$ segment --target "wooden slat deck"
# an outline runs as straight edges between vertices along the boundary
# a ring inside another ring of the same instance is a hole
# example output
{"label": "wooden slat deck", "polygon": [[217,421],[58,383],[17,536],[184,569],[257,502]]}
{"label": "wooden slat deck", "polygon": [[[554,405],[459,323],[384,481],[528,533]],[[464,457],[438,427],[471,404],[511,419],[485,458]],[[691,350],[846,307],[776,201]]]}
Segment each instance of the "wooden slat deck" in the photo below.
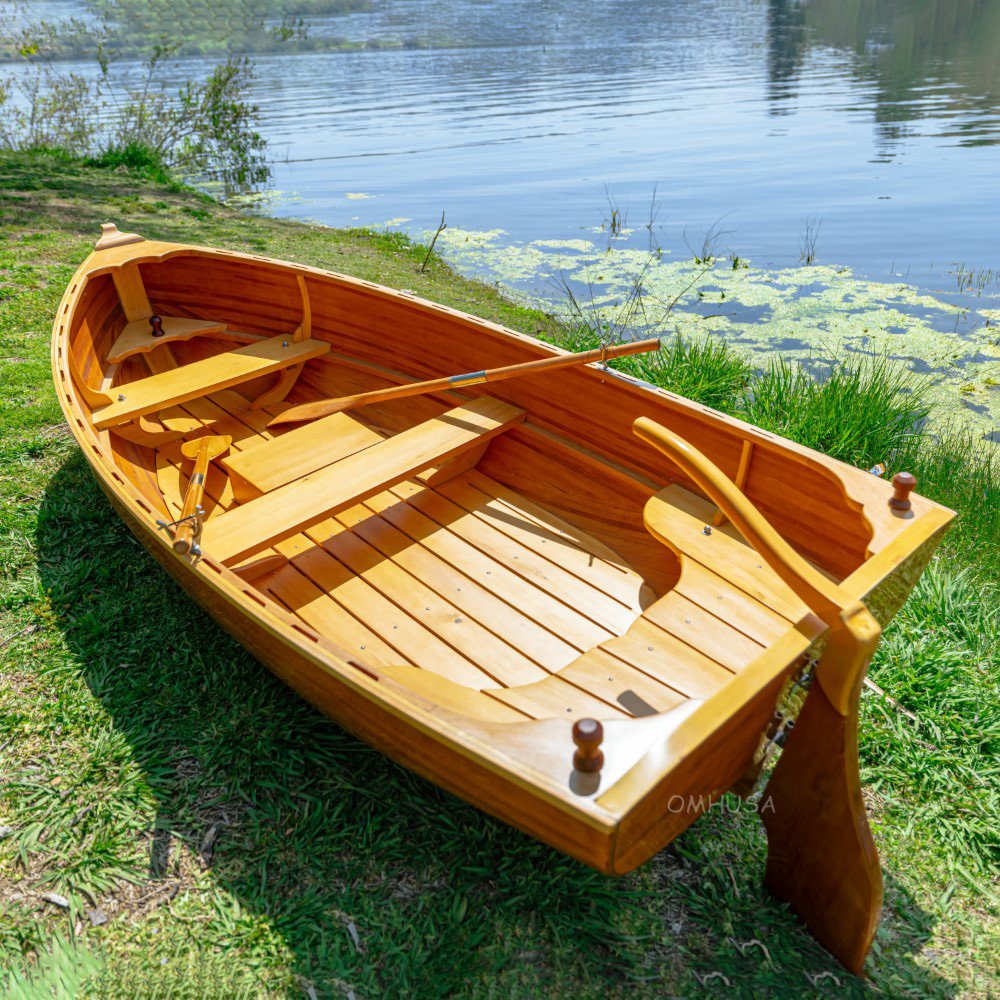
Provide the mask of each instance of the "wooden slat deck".
{"label": "wooden slat deck", "polygon": [[[377,668],[390,668],[427,695],[434,682],[412,680],[428,671],[469,690],[466,704],[480,717],[495,717],[503,705],[521,717],[642,716],[670,710],[690,698],[707,699],[803,617],[806,608],[778,581],[759,569],[756,554],[722,528],[705,537],[701,529],[715,509],[675,486],[664,495],[670,502],[670,538],[685,555],[682,577],[671,592],[657,599],[638,575],[604,544],[473,468],[434,487],[414,479],[400,481],[274,545],[291,563],[261,578],[256,584],[305,622]],[[250,413],[232,390],[183,404],[218,432],[234,433],[233,452],[219,465],[267,472],[266,457],[285,435],[272,436],[265,423],[283,406]],[[219,467],[209,472],[206,495],[215,506],[205,530],[226,510],[239,511],[229,480]],[[350,452],[357,446],[378,449],[381,438],[352,415],[340,414],[336,422]],[[186,481],[176,442],[160,449],[161,461],[174,471],[161,478],[178,497]],[[280,484],[263,498],[283,492]]]}
{"label": "wooden slat deck", "polygon": [[[501,558],[492,556],[449,527],[436,523],[394,491],[386,491],[273,547],[291,558],[287,566],[260,579],[256,584],[302,620],[375,666],[419,665],[474,690],[534,683],[572,662],[593,645],[616,634],[596,623],[578,606],[605,603],[616,607],[625,626],[640,613],[641,580],[633,571],[615,569],[617,576],[631,579],[632,595],[628,605],[603,593],[597,585],[560,572],[559,566],[509,541]],[[207,432],[232,434],[234,444],[225,464],[240,464],[272,438],[265,424],[282,406],[250,412],[245,399],[231,389],[184,403],[182,409],[203,421]],[[180,457],[180,441],[159,448],[160,485],[175,501],[183,493],[189,469]],[[233,491],[220,461],[213,463],[206,480],[206,506],[210,521],[235,505]],[[413,480],[394,488],[426,499],[437,494],[432,488]],[[519,554],[530,572],[523,576],[508,568],[501,559]],[[568,582],[569,593],[549,592],[552,580]],[[547,530],[555,534],[571,527],[553,517]],[[538,512],[520,515],[528,525]]]}

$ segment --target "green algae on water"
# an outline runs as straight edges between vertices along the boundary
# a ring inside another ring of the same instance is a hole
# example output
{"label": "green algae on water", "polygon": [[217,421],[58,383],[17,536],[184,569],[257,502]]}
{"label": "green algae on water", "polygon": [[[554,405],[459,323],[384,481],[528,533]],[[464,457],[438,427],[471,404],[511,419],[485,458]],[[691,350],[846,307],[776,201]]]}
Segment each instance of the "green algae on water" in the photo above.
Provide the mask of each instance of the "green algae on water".
{"label": "green algae on water", "polygon": [[630,293],[639,282],[648,330],[663,326],[689,337],[710,333],[740,345],[763,365],[774,355],[805,362],[812,367],[859,352],[884,355],[910,371],[927,375],[932,382],[929,394],[937,421],[956,420],[986,435],[1000,427],[1000,295],[982,298],[983,306],[972,310],[900,281],[881,282],[857,276],[850,268],[816,264],[782,269],[759,268],[741,258],[738,267],[729,257],[699,263],[631,246],[601,246],[585,239],[535,240],[528,244],[513,242],[503,230],[473,231],[450,227],[439,234],[438,247],[458,269],[511,287],[519,299],[539,304],[539,297],[524,290],[549,284],[552,289],[544,307],[569,313],[569,303],[556,290],[564,281],[580,303],[598,312],[613,330],[622,324]]}

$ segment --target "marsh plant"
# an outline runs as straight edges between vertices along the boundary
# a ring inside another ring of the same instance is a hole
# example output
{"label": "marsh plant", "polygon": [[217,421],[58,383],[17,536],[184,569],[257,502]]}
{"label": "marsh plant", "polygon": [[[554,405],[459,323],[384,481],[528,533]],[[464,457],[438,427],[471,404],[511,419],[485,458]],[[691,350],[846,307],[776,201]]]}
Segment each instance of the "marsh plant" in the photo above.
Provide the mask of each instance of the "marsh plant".
{"label": "marsh plant", "polygon": [[265,141],[257,130],[258,108],[247,96],[255,73],[247,57],[231,56],[204,77],[173,90],[162,81],[167,64],[177,56],[179,44],[162,41],[152,46],[142,66],[142,75],[132,80],[116,69],[109,43],[111,28],[86,28],[96,39],[93,53],[98,72],[91,77],[60,69],[52,57],[57,38],[68,29],[65,21],[58,28],[48,23],[7,29],[2,42],[19,53],[25,64],[20,71],[0,75],[0,146],[12,150],[50,148],[90,157],[102,165],[148,168],[170,168],[220,181],[228,191],[242,190],[261,184],[270,176]]}
{"label": "marsh plant", "polygon": [[819,236],[823,221],[822,215],[810,215],[804,221],[804,228],[799,244],[799,262],[807,266],[812,265],[816,260]]}

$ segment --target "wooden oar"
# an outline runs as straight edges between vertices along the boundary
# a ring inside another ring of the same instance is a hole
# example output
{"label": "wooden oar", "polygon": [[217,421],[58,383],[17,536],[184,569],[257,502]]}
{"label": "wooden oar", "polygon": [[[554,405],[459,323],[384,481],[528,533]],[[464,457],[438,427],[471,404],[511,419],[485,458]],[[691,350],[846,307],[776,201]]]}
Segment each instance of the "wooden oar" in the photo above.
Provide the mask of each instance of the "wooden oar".
{"label": "wooden oar", "polygon": [[658,350],[660,346],[659,338],[614,345],[605,348],[565,355],[498,368],[397,386],[354,395],[302,404],[289,409],[271,420],[268,426],[309,420],[369,404],[480,383],[533,374],[564,367],[614,359],[619,357]]}
{"label": "wooden oar", "polygon": [[209,462],[229,449],[232,439],[229,435],[209,435],[185,442],[181,447],[181,452],[185,458],[194,460],[195,464],[188,484],[181,516],[178,523],[172,544],[173,550],[184,555],[191,551],[195,540],[197,523],[200,517],[198,511],[204,492],[204,484]]}

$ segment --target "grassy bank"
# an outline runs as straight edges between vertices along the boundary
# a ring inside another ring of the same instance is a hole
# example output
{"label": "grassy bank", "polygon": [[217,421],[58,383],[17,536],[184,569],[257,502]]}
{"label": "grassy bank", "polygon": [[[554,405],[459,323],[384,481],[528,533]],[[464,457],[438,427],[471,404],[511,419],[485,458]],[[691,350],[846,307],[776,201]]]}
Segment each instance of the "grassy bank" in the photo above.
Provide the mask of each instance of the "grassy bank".
{"label": "grassy bank", "polygon": [[[789,406],[766,415],[762,402],[783,390],[808,418],[782,432],[853,451],[853,460],[925,461],[921,490],[961,509],[963,523],[888,635],[872,674],[893,702],[866,691],[862,735],[866,795],[886,875],[886,912],[869,965],[870,984],[849,977],[760,886],[766,845],[756,816],[730,798],[651,862],[624,879],[604,878],[503,826],[386,761],[311,710],[232,642],[159,571],[115,517],[66,431],[50,383],[47,347],[52,314],[71,274],[108,218],[143,235],[268,254],[378,280],[544,337],[567,333],[546,315],[509,304],[491,288],[461,279],[437,259],[421,274],[424,251],[397,235],[323,228],[240,216],[183,188],[53,157],[0,156],[0,573],[0,966],[12,976],[68,985],[69,995],[102,996],[526,996],[984,996],[1000,992],[997,875],[1000,625],[990,579],[997,579],[997,469],[953,439],[940,446],[905,429],[892,439],[832,433],[828,405],[801,406],[816,387],[784,384],[782,373],[760,376],[727,348],[679,345],[644,375],[740,413],[759,403],[758,420],[788,421]],[[842,398],[833,430],[864,427],[886,394],[868,372]],[[861,413],[850,409],[850,396],[871,401]]]}

